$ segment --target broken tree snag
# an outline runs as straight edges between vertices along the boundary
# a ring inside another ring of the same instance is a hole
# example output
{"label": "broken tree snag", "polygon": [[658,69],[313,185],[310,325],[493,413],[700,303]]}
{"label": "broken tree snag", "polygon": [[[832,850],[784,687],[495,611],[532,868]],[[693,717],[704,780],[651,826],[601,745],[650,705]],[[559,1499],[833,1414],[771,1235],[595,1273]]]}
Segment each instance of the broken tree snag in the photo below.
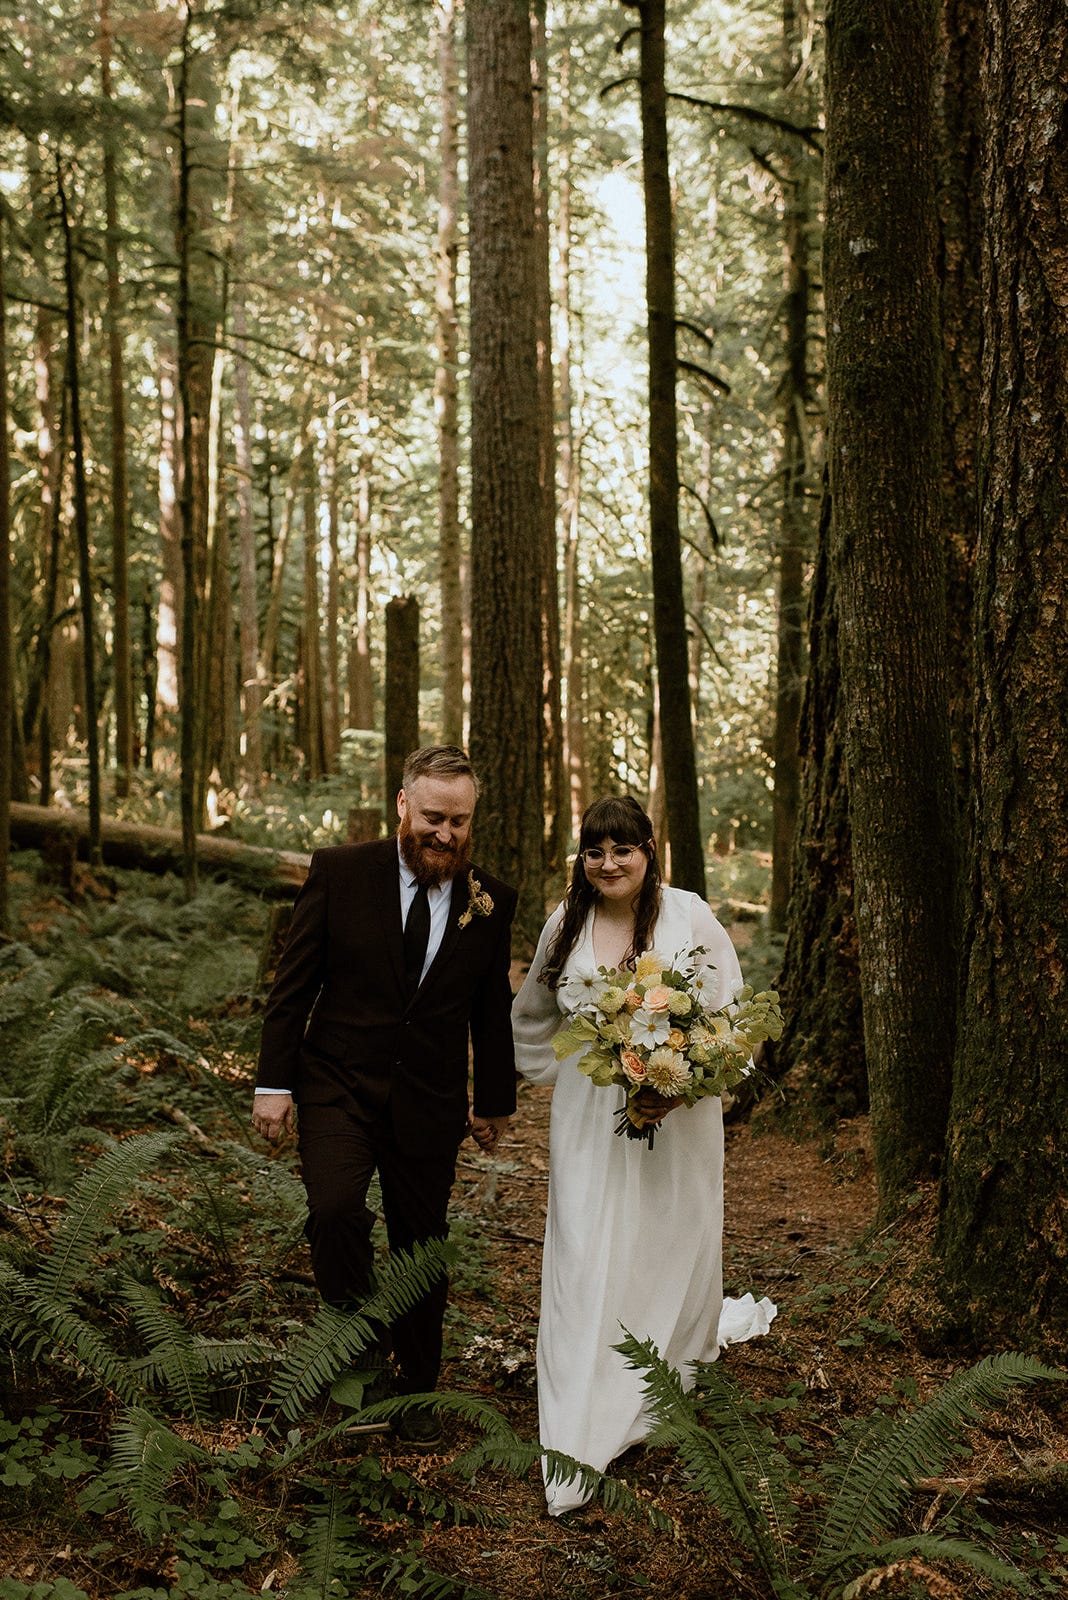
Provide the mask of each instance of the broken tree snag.
{"label": "broken tree snag", "polygon": [[[300,852],[272,850],[210,835],[197,835],[197,859],[205,872],[229,877],[272,897],[292,897],[307,875],[310,857]],[[103,858],[107,865],[159,872],[182,871],[182,842],[179,830],[102,818]],[[80,858],[88,857],[88,815],[79,811],[15,803],[11,804],[10,833],[12,845],[39,850],[46,855],[69,849],[72,838]]]}

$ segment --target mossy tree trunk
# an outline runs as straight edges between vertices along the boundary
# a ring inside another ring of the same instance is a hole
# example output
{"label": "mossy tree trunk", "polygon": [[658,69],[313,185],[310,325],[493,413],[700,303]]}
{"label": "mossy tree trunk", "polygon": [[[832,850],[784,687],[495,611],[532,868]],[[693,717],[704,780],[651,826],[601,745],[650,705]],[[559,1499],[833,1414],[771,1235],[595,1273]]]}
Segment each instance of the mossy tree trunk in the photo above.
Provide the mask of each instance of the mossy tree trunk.
{"label": "mossy tree trunk", "polygon": [[983,86],[988,115],[984,160],[984,337],[980,431],[986,451],[975,578],[976,719],[973,752],[973,842],[966,931],[966,973],[949,1133],[939,1245],[951,1309],[975,1337],[1068,1346],[1068,1076],[1068,1009],[1064,961],[1068,942],[1068,759],[1066,751],[1063,641],[1068,635],[1068,195],[1063,154],[1068,115],[1068,14],[1058,0],[990,0]]}
{"label": "mossy tree trunk", "polygon": [[484,783],[477,817],[478,857],[518,890],[517,943],[533,942],[544,920],[541,583],[543,538],[539,471],[530,15],[526,0],[470,0],[467,6],[471,393],[472,659],[471,754]]}
{"label": "mossy tree trunk", "polygon": [[954,894],[955,827],[945,673],[945,581],[940,503],[939,338],[936,250],[934,83],[937,31],[936,0],[838,0],[828,18],[825,284],[828,338],[829,463],[841,678],[840,704],[847,761],[862,993],[874,1147],[881,1203],[889,1210],[917,1179],[934,1171],[942,1150],[949,1102],[956,981]]}

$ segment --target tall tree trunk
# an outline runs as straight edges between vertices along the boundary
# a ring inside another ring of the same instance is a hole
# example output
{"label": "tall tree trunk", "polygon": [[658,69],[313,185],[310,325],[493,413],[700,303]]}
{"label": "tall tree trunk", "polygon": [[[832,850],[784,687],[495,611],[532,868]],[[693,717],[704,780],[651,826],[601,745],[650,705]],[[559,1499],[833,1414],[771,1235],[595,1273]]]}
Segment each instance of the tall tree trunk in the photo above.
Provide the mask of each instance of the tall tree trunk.
{"label": "tall tree trunk", "polygon": [[985,0],[945,0],[942,11],[940,125],[941,314],[942,318],[942,485],[948,580],[947,587],[948,676],[951,731],[959,810],[964,815],[968,794],[974,679],[972,652],[972,580],[978,525],[978,469],[981,362],[982,139],[985,111],[979,79]]}
{"label": "tall tree trunk", "polygon": [[181,477],[176,358],[175,351],[163,342],[158,351],[160,409],[160,432],[158,466],[158,489],[160,556],[159,596],[156,629],[156,708],[165,733],[171,731],[179,711],[180,621],[184,611],[184,594],[181,531],[181,515],[178,486]]}
{"label": "tall tree trunk", "polygon": [[77,287],[72,228],[64,180],[61,154],[56,152],[56,177],[63,238],[67,341],[67,362],[74,472],[74,501],[78,562],[84,681],[83,703],[85,716],[89,801],[89,857],[91,866],[102,865],[101,827],[100,763],[96,689],[93,590],[90,551],[89,513],[80,394],[80,380],[77,345],[78,329]]}
{"label": "tall tree trunk", "polygon": [[564,614],[562,688],[564,699],[564,760],[571,835],[577,837],[582,816],[590,800],[586,747],[586,718],[582,624],[579,583],[579,547],[581,472],[580,440],[575,430],[571,364],[572,315],[570,254],[571,248],[571,194],[569,133],[570,123],[570,52],[565,48],[560,63],[560,94],[562,119],[556,224],[557,258],[556,302],[557,308],[556,352],[561,428],[559,447],[559,471],[562,494],[560,511],[563,537]]}
{"label": "tall tree trunk", "polygon": [[470,275],[471,283],[472,649],[471,750],[485,784],[478,816],[479,852],[490,868],[518,887],[517,936],[532,944],[544,919],[540,598],[542,529],[538,449],[538,382],[535,313],[536,276],[532,138],[531,34],[526,0],[470,0],[467,9]]}
{"label": "tall tree trunk", "polygon": [[535,228],[535,315],[538,367],[538,453],[542,527],[541,576],[544,778],[547,818],[545,841],[545,867],[547,875],[563,874],[570,828],[564,778],[563,733],[561,710],[561,655],[556,490],[556,454],[550,270],[550,189],[548,165],[549,80],[546,0],[532,0],[533,129]]}
{"label": "tall tree trunk", "polygon": [[202,713],[199,698],[200,627],[204,581],[204,534],[199,512],[206,506],[206,493],[199,495],[200,477],[195,469],[205,456],[207,396],[197,377],[203,372],[203,350],[194,351],[195,333],[203,325],[195,315],[193,300],[193,236],[198,224],[191,191],[194,147],[190,112],[193,11],[187,2],[185,9],[178,93],[178,187],[176,221],[178,268],[177,320],[177,361],[180,439],[179,484],[183,603],[181,617],[179,664],[180,754],[180,805],[185,861],[183,875],[187,897],[194,895],[197,885],[196,841],[200,817],[201,777],[198,767]]}
{"label": "tall tree trunk", "polygon": [[[51,784],[51,678],[63,526],[61,508],[63,466],[67,453],[67,390],[60,381],[60,420],[57,427],[54,319],[50,305],[37,305],[34,312],[34,350],[36,462],[40,492],[37,543],[45,579],[38,637],[21,719],[24,745],[32,745],[36,729],[40,803],[49,804]],[[33,266],[43,283],[48,275],[47,235],[52,198],[50,181],[45,171],[40,142],[35,138],[26,142],[31,193],[30,248]]]}
{"label": "tall tree trunk", "polygon": [[245,345],[247,321],[243,284],[237,280],[233,296],[234,370],[234,435],[238,545],[239,649],[242,707],[242,747],[241,764],[244,786],[249,793],[258,793],[263,777],[263,754],[261,720],[263,693],[259,656],[258,595],[251,443],[251,408],[249,386],[249,365]]}
{"label": "tall tree trunk", "polygon": [[785,1025],[781,1040],[765,1047],[774,1075],[786,1079],[787,1107],[818,1123],[867,1110],[868,1098],[848,801],[848,782],[842,732],[838,610],[830,545],[831,500],[824,496],[809,603],[809,666],[798,730],[802,778],[785,952],[776,986],[781,994]]}
{"label": "tall tree trunk", "polygon": [[394,815],[394,800],[402,785],[403,767],[407,754],[420,747],[419,701],[420,678],[419,651],[420,611],[418,601],[409,596],[395,596],[387,604],[385,611],[385,633],[386,647],[384,701],[384,785],[385,813],[388,819]]}
{"label": "tall tree trunk", "polygon": [[6,216],[4,203],[0,201],[0,932],[10,932],[8,888],[9,840],[9,822],[12,797],[12,758],[15,727],[14,710],[13,639],[11,600],[11,553],[10,452],[7,410],[8,375],[7,367],[5,263],[6,241],[4,235]]}
{"label": "tall tree trunk", "polygon": [[370,648],[371,577],[371,493],[373,454],[370,445],[370,428],[361,429],[359,424],[370,419],[372,360],[369,340],[365,340],[361,349],[361,372],[359,414],[357,424],[360,437],[367,441],[360,454],[355,509],[356,535],[356,573],[355,624],[350,643],[348,663],[348,726],[358,730],[369,730],[374,728],[374,692]]}
{"label": "tall tree trunk", "polygon": [[705,883],[692,712],[689,690],[687,632],[678,507],[679,485],[677,446],[675,276],[672,203],[668,145],[665,69],[665,0],[623,0],[639,12],[641,51],[640,78],[645,221],[649,378],[649,499],[651,556],[664,789],[673,884],[704,896]]}
{"label": "tall tree trunk", "polygon": [[1063,1134],[1068,1116],[1068,1006],[1065,1002],[1065,952],[1068,948],[1068,770],[1064,757],[1064,652],[1050,646],[1068,635],[1068,241],[1063,133],[1068,117],[1068,14],[1058,0],[989,0],[985,68],[983,368],[980,428],[986,455],[975,576],[976,723],[973,751],[973,839],[966,939],[966,975],[949,1135],[940,1244],[951,1310],[977,1339],[1068,1347],[1068,1151]]}
{"label": "tall tree trunk", "polygon": [[326,441],[325,445],[328,558],[325,655],[326,675],[324,701],[324,754],[326,772],[340,772],[340,604],[341,586],[338,397],[333,388],[329,394],[325,421]]}
{"label": "tall tree trunk", "polygon": [[937,12],[935,0],[881,0],[874,13],[841,3],[828,20],[826,287],[833,555],[838,592],[839,639],[865,1031],[875,1156],[881,1203],[889,1210],[917,1178],[933,1171],[942,1150],[949,1099],[956,970],[954,900],[955,831],[945,675],[945,610],[939,490],[939,372],[933,99]]}
{"label": "tall tree trunk", "polygon": [[305,688],[304,700],[305,768],[307,776],[313,780],[321,778],[325,771],[322,656],[321,649],[321,609],[319,575],[319,485],[313,434],[310,427],[304,433],[301,449],[304,551],[303,572],[303,618],[302,633],[304,644],[302,676]]}
{"label": "tall tree trunk", "polygon": [[445,743],[462,745],[464,713],[462,552],[459,505],[459,443],[458,404],[459,329],[456,300],[459,229],[459,83],[456,56],[456,9],[454,0],[435,0],[441,92],[436,295],[437,343],[435,398],[439,470],[439,573],[441,620],[442,736]]}
{"label": "tall tree trunk", "polygon": [[112,661],[116,726],[115,759],[115,793],[121,798],[129,794],[130,774],[134,765],[133,704],[129,605],[128,504],[126,448],[125,379],[121,322],[122,307],[119,268],[119,235],[115,131],[111,121],[113,102],[111,79],[112,30],[109,0],[99,0],[99,37],[102,89],[106,115],[103,144],[103,168],[105,199],[105,263],[107,290],[107,323],[111,425],[111,519],[113,610]]}
{"label": "tall tree trunk", "polygon": [[[782,502],[778,558],[776,705],[774,742],[773,863],[769,918],[772,928],[781,931],[786,927],[800,788],[798,734],[804,678],[804,562],[809,541],[806,511],[807,461],[806,416],[809,402],[808,339],[810,289],[809,236],[811,225],[808,151],[787,147],[780,158],[783,177],[786,343],[784,376],[781,391],[782,431]],[[804,83],[803,40],[808,27],[807,0],[783,0],[783,77],[788,106],[806,122],[810,97]]]}

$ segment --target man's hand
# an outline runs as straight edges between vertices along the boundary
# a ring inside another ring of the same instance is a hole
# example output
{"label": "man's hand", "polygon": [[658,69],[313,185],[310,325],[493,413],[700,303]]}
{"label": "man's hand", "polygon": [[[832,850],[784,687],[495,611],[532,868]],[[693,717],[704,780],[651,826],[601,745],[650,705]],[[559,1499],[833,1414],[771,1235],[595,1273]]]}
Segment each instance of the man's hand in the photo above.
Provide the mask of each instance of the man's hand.
{"label": "man's hand", "polygon": [[506,1131],[512,1119],[508,1116],[484,1118],[472,1115],[469,1119],[468,1131],[484,1154],[491,1155],[495,1152],[499,1139]]}
{"label": "man's hand", "polygon": [[272,1143],[293,1131],[295,1124],[294,1104],[291,1094],[283,1092],[255,1094],[252,1119],[253,1129]]}

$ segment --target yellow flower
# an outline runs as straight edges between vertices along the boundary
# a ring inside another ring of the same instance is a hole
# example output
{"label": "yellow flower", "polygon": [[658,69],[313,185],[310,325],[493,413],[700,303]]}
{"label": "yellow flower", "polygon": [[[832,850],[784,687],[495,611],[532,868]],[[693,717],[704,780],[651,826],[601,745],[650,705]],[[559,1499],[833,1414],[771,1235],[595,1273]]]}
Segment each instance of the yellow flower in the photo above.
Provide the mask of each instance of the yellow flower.
{"label": "yellow flower", "polygon": [[639,982],[660,978],[663,970],[663,963],[661,958],[653,952],[648,952],[637,959],[635,973],[635,979]]}
{"label": "yellow flower", "polygon": [[653,1050],[647,1062],[646,1082],[661,1094],[667,1096],[677,1093],[686,1088],[691,1080],[691,1073],[684,1060],[676,1051],[665,1045]]}
{"label": "yellow flower", "polygon": [[690,996],[682,990],[671,989],[668,1004],[668,1009],[671,1015],[683,1017],[689,1015],[693,1008],[693,1002]]}

